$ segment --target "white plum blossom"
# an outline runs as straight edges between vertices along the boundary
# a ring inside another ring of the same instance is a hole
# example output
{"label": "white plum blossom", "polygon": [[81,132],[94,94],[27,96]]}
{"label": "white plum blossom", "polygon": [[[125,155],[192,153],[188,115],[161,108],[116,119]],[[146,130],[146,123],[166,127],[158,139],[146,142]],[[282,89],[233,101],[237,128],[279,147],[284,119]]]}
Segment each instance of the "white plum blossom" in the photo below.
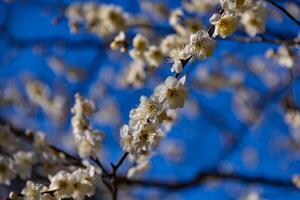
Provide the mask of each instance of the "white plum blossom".
{"label": "white plum blossom", "polygon": [[82,200],[86,197],[84,196],[91,197],[95,192],[95,186],[93,183],[93,177],[96,173],[89,173],[91,172],[90,168],[86,169],[80,169],[80,168],[70,173],[69,173],[65,171],[59,171],[56,175],[52,176],[49,176],[50,183],[49,188],[50,191],[55,191],[54,193],[55,197],[59,198],[60,199],[65,198],[69,198],[71,197],[76,200]]}
{"label": "white plum blossom", "polygon": [[158,142],[161,138],[163,135],[161,131],[158,126],[152,123],[142,121],[138,124],[137,125],[132,127],[133,126],[123,125],[123,126],[120,131],[121,140],[121,144],[124,151],[130,152],[133,155],[143,154],[149,151],[158,144]]}
{"label": "white plum blossom", "polygon": [[193,34],[191,34],[190,38],[190,42],[189,44],[185,46],[186,52],[190,53],[190,55],[194,55],[198,58],[203,60],[204,59],[212,55],[213,52],[216,45],[216,43],[214,39],[210,37],[208,33],[204,30],[201,30]]}
{"label": "white plum blossom", "polygon": [[14,151],[19,147],[18,143],[18,139],[15,137],[13,132],[10,128],[10,127],[6,125],[1,125],[0,123],[0,147],[4,149],[9,152],[13,152]]}
{"label": "white plum blossom", "polygon": [[144,55],[145,55],[145,58],[147,62],[150,66],[158,67],[161,63],[163,60],[163,54],[160,48],[156,46],[152,45],[152,47],[151,45],[147,51],[146,51]]}
{"label": "white plum blossom", "polygon": [[183,1],[183,4],[184,8],[190,12],[199,13],[197,12],[204,13],[213,9],[219,2],[218,0],[191,0],[187,1]]}
{"label": "white plum blossom", "polygon": [[44,151],[49,149],[49,145],[48,145],[46,140],[46,136],[43,132],[39,131],[32,133],[32,132],[28,130],[27,133],[28,134],[32,134],[33,136],[33,145],[34,149],[38,150],[39,151]]}
{"label": "white plum blossom", "polygon": [[183,11],[181,9],[177,8],[178,9],[173,10],[170,15],[169,20],[169,24],[173,26],[178,26],[176,25],[180,24],[180,22],[183,16]]}
{"label": "white plum blossom", "polygon": [[147,170],[150,166],[150,164],[149,160],[141,160],[143,161],[138,161],[137,164],[129,169],[126,176],[128,177],[126,178],[131,178],[137,175],[138,174],[142,173]]}
{"label": "white plum blossom", "polygon": [[52,175],[59,171],[62,167],[61,165],[63,161],[63,157],[61,158],[57,155],[53,153],[50,151],[45,151],[40,154],[43,154],[39,156],[39,162],[43,163],[42,164],[38,166],[38,170],[39,174],[43,175],[44,176]]}
{"label": "white plum blossom", "polygon": [[280,46],[277,53],[278,55],[278,64],[288,68],[292,68],[295,64],[295,58],[293,54],[292,53],[292,52],[287,46],[283,45],[281,46]]}
{"label": "white plum blossom", "polygon": [[294,55],[293,55],[292,51],[289,47],[285,45],[281,45],[278,49],[279,50],[275,51],[272,49],[267,50],[266,55],[268,58],[272,58],[281,66],[288,68],[292,68],[295,64],[296,60]]}
{"label": "white plum blossom", "polygon": [[128,14],[123,11],[121,7],[109,4],[105,4],[85,3],[82,4],[78,3],[73,3],[67,7],[65,15],[67,16],[71,30],[71,32],[75,33],[79,31],[79,24],[85,24],[88,31],[98,34],[100,36],[107,36],[110,34],[119,32],[126,29],[128,19],[127,16]]}
{"label": "white plum blossom", "polygon": [[247,10],[246,12],[242,13],[241,20],[242,25],[245,27],[245,31],[251,36],[255,36],[257,34],[266,32],[265,31],[266,16],[267,14],[266,7],[264,3],[259,1],[260,3],[256,5],[253,9]]}
{"label": "white plum blossom", "polygon": [[187,96],[187,90],[184,85],[185,80],[185,76],[179,80],[171,76],[166,79],[164,83],[156,87],[154,91],[154,96],[158,97],[159,102],[163,103],[165,107],[172,109],[181,108],[183,107],[185,100]]}
{"label": "white plum blossom", "polygon": [[[120,135],[121,145],[124,151],[129,153],[136,165],[129,170],[127,176],[131,177],[137,173],[146,170],[148,167],[148,159],[150,159],[151,151],[159,144],[161,139],[165,136],[165,133],[171,128],[171,123],[175,121],[174,113],[169,111],[169,119],[168,117],[167,110],[183,107],[187,92],[186,88],[184,87],[185,77],[179,80],[174,77],[168,77],[163,84],[156,87],[153,94],[148,98],[144,96],[141,97],[139,106],[136,108],[131,110],[129,117],[130,117],[129,123],[122,126],[120,130]],[[165,124],[165,120],[167,120]],[[143,160],[143,162],[139,161]]]}
{"label": "white plum blossom", "polygon": [[22,179],[29,178],[31,175],[32,165],[36,163],[36,156],[34,152],[32,152],[18,151],[13,155],[15,163],[16,169],[18,173]]}
{"label": "white plum blossom", "polygon": [[172,66],[171,68],[171,72],[174,72],[179,73],[183,70],[183,66],[181,61],[179,60],[180,61],[175,61]]}
{"label": "white plum blossom", "polygon": [[171,72],[173,72],[180,73],[183,69],[183,61],[187,59],[192,56],[190,52],[186,51],[188,49],[184,48],[186,49],[173,49],[170,53],[171,60],[173,63],[171,70]]}
{"label": "white plum blossom", "polygon": [[151,123],[144,122],[144,123],[137,126],[135,130],[131,133],[133,137],[133,141],[132,142],[134,146],[136,152],[139,153],[146,152],[152,150],[153,147],[157,145],[162,136],[163,135],[161,131],[155,124]]}
{"label": "white plum blossom", "polygon": [[38,106],[40,106],[43,110],[57,121],[61,119],[62,119],[64,112],[65,101],[64,97],[60,95],[52,96],[50,94],[50,88],[45,84],[39,81],[33,80],[35,81],[28,81],[26,84],[26,92],[30,101],[31,101]]}
{"label": "white plum blossom", "polygon": [[167,116],[165,120],[163,121],[162,126],[162,130],[166,131],[164,132],[169,132],[171,129],[173,125],[176,121],[178,118],[178,111],[173,109],[167,109],[166,114]]}
{"label": "white plum blossom", "polygon": [[184,14],[182,9],[178,8],[174,10],[173,10],[170,15],[169,20],[170,25],[175,29],[176,33],[180,35],[181,36],[185,37],[190,34],[195,32],[203,28],[201,21],[193,19],[194,18],[185,18]]}
{"label": "white plum blossom", "polygon": [[176,34],[169,34],[171,35],[167,35],[161,42],[160,45],[161,51],[162,49],[163,54],[168,55],[172,50],[181,49],[182,49],[187,42],[187,40],[183,37],[180,36]]}
{"label": "white plum blossom", "polygon": [[98,9],[98,14],[100,22],[99,25],[102,28],[97,27],[97,32],[102,33],[103,30],[103,35],[107,35],[109,33],[114,33],[121,30],[124,30],[126,26],[126,16],[125,16],[121,7],[113,5],[100,5]]}
{"label": "white plum blossom", "polygon": [[255,1],[251,0],[220,0],[220,3],[223,9],[227,11],[229,11],[235,13],[240,13],[245,11],[246,10],[250,9],[253,5]]}
{"label": "white plum blossom", "polygon": [[44,186],[40,184],[37,184],[31,181],[27,181],[26,186],[21,192],[22,195],[24,195],[24,200],[46,200],[50,198],[54,199],[53,198],[50,194],[47,195],[42,193],[48,189]]}
{"label": "white plum blossom", "polygon": [[49,176],[50,183],[49,188],[50,191],[55,190],[54,196],[61,198],[66,198],[71,197],[71,196],[73,192],[73,183],[69,173],[65,171],[59,171],[58,173],[53,176]]}
{"label": "white plum blossom", "polygon": [[122,78],[123,78],[122,82],[127,86],[130,86],[134,88],[139,88],[143,86],[145,82],[146,76],[145,68],[145,64],[143,61],[139,60],[134,60],[129,66],[127,70],[124,74]]}
{"label": "white plum blossom", "polygon": [[[156,87],[153,94],[150,98],[143,96],[141,97],[139,106],[131,111],[129,116],[130,118],[128,125],[123,125],[120,130],[120,135],[121,145],[124,151],[129,153],[134,159],[136,161],[142,158],[148,158],[149,153],[158,145],[161,139],[165,136],[165,132],[169,130],[173,121],[172,115],[174,117],[173,113],[169,112],[169,119],[166,110],[183,107],[187,92],[186,88],[184,87],[185,77],[179,80],[174,77],[168,77],[163,84]],[[129,174],[135,174],[135,172],[145,168],[140,166],[133,168]],[[165,119],[168,122],[164,123]],[[161,128],[163,128],[163,132]]]}
{"label": "white plum blossom", "polygon": [[166,114],[162,107],[162,105],[153,98],[150,98],[150,99],[144,96],[141,96],[140,100],[140,104],[136,109],[132,109],[130,112],[130,119],[132,119],[130,125],[135,125],[136,122],[145,121],[147,121],[152,120],[150,121],[156,123],[160,123],[166,118]]}
{"label": "white plum blossom", "polygon": [[130,128],[127,124],[123,125],[120,129],[120,143],[122,147],[122,149],[126,152],[131,152],[133,150],[133,146],[132,141],[133,143],[133,137],[129,129]]}
{"label": "white plum blossom", "polygon": [[130,56],[134,59],[140,59],[144,58],[144,52],[147,51],[149,43],[148,39],[144,36],[142,34],[138,34],[134,37],[133,42],[133,50],[132,48],[129,52]]}
{"label": "white plum blossom", "polygon": [[88,174],[85,170],[79,169],[75,170],[70,176],[70,181],[72,184],[72,193],[71,197],[75,200],[84,200],[85,196],[91,197],[95,192],[95,187],[92,183],[88,176]]}
{"label": "white plum blossom", "polygon": [[14,163],[13,163],[12,159],[2,156],[0,156],[0,184],[10,185],[12,179],[13,180],[16,176],[16,171],[14,167]]}
{"label": "white plum blossom", "polygon": [[96,130],[85,130],[82,135],[75,136],[75,142],[77,146],[80,157],[85,158],[92,156],[92,157],[96,156],[101,146],[101,144],[103,137],[103,133]]}
{"label": "white plum blossom", "polygon": [[88,116],[89,118],[96,110],[94,103],[84,98],[78,94],[76,94],[75,97],[75,104],[71,110],[74,115],[72,119],[72,124],[75,142],[78,149],[78,150],[80,157],[85,158],[92,156],[90,157],[95,157],[97,154],[100,148],[103,137],[103,133],[97,130],[91,129],[89,126]]}
{"label": "white plum blossom", "polygon": [[125,31],[121,31],[114,39],[110,44],[111,49],[114,50],[120,49],[121,53],[122,52],[128,51],[127,50],[126,36],[124,32]]}
{"label": "white plum blossom", "polygon": [[292,126],[296,128],[300,128],[300,111],[294,110],[288,110],[285,116],[285,121]]}
{"label": "white plum blossom", "polygon": [[220,14],[214,14],[210,19],[210,23],[216,26],[214,32],[213,37],[215,37],[218,35],[223,38],[224,38],[231,34],[235,32],[236,29],[238,24],[238,21],[237,17],[231,14],[226,14],[221,16]]}

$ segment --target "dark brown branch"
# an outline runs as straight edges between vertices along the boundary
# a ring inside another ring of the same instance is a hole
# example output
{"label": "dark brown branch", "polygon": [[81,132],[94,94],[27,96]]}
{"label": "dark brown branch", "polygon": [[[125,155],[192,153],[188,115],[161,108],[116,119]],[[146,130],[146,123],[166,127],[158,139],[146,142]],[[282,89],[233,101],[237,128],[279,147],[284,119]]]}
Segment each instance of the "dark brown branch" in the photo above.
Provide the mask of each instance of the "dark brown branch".
{"label": "dark brown branch", "polygon": [[117,163],[116,165],[112,163],[111,162],[112,172],[111,176],[112,188],[112,198],[113,200],[117,200],[118,188],[118,181],[119,181],[118,179],[117,172],[119,168],[123,163],[126,159],[129,154],[128,152],[125,152],[121,157]]}
{"label": "dark brown branch", "polygon": [[147,187],[152,187],[170,190],[178,190],[190,188],[202,184],[204,184],[210,181],[233,181],[242,183],[247,184],[256,184],[267,185],[275,187],[281,187],[286,188],[297,189],[295,185],[293,184],[292,180],[274,179],[268,177],[260,176],[250,176],[241,174],[227,173],[220,172],[216,171],[210,171],[206,172],[202,172],[197,175],[193,178],[189,180],[181,181],[168,181],[152,179],[140,180],[142,179],[128,179],[125,177],[119,177],[119,185],[129,185]]}
{"label": "dark brown branch", "polygon": [[[191,59],[192,59],[193,55],[190,55],[188,58],[181,60],[182,65],[182,69],[183,68],[188,64]],[[213,34],[215,29],[215,25],[211,25],[208,29],[207,31],[210,37],[212,37]],[[224,12],[223,8],[222,10],[220,5],[218,9],[220,9],[219,14],[222,14]],[[178,78],[180,74],[181,73],[177,73],[173,76],[176,78]]]}
{"label": "dark brown branch", "polygon": [[219,39],[222,41],[230,41],[246,43],[266,43],[282,45],[298,45],[300,44],[300,40],[293,39],[287,40],[275,39],[271,39],[264,37],[256,37],[254,38],[250,37],[232,36],[231,37]]}
{"label": "dark brown branch", "polygon": [[111,163],[112,168],[116,171],[118,170],[118,169],[122,164],[125,160],[129,154],[128,152],[125,152],[121,157],[117,163],[116,165],[115,165]]}
{"label": "dark brown branch", "polygon": [[[10,123],[2,119],[0,119],[0,124],[8,125],[15,135],[16,136],[25,140],[25,141],[32,142],[33,140],[33,134],[28,134],[24,131],[11,125]],[[82,167],[86,167],[81,163],[81,159],[75,156],[74,156],[67,152],[53,145],[49,144],[48,144],[51,149],[52,150],[57,153],[61,153],[69,160],[71,164],[77,165]]]}
{"label": "dark brown branch", "polygon": [[96,163],[101,169],[103,171],[104,175],[108,175],[109,174],[107,170],[104,166],[100,161],[98,158],[94,158],[90,157],[90,159]]}

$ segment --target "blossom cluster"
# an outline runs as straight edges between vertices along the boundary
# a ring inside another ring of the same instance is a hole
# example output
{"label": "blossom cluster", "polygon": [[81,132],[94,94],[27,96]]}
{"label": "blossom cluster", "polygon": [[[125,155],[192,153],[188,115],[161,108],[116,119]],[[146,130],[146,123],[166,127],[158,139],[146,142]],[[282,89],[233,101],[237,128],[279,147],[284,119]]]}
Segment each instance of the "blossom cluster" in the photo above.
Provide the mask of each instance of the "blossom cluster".
{"label": "blossom cluster", "polygon": [[[60,188],[64,186],[63,184],[58,185],[59,177],[63,178],[62,181],[67,180],[69,185],[68,192],[69,190],[68,197],[72,197],[75,199],[84,199],[84,196],[89,196],[94,193],[95,189],[91,181],[92,181],[95,176],[95,172],[100,173],[92,165],[84,169],[79,168],[70,174],[66,173],[64,176],[60,176],[63,169],[68,170],[72,168],[62,166],[65,161],[65,156],[51,148],[45,140],[45,135],[40,132],[35,133],[28,131],[26,138],[27,137],[33,139],[33,149],[28,150],[24,144],[19,141],[14,132],[7,126],[0,125],[0,145],[1,149],[4,154],[0,156],[0,184],[10,185],[12,180],[14,180],[18,176],[24,180],[31,179],[33,167],[37,167],[37,173],[43,176],[49,176],[50,183],[49,188],[40,184],[27,181],[27,184],[21,193],[25,200],[38,199],[46,200],[57,199],[61,199],[66,194],[61,194],[58,192]],[[10,195],[10,199],[18,199],[18,195],[13,191]],[[51,176],[52,173],[55,176]]]}
{"label": "blossom cluster", "polygon": [[30,177],[32,170],[32,166],[37,163],[38,160],[40,160],[39,156],[43,156],[40,154],[38,154],[34,151],[25,149],[25,147],[15,135],[13,131],[8,127],[10,126],[0,125],[0,138],[1,142],[0,144],[0,148],[3,153],[0,157],[0,184],[10,185],[12,180],[18,176],[22,179],[26,179]]}
{"label": "blossom cluster", "polygon": [[230,34],[236,30],[238,17],[246,32],[251,36],[255,36],[257,34],[263,33],[265,30],[265,26],[267,13],[266,4],[264,1],[250,0],[220,0],[221,5],[225,12],[221,16],[217,14],[211,18],[211,22],[216,25],[216,27],[214,35],[220,35],[222,38]]}
{"label": "blossom cluster", "polygon": [[169,24],[173,27],[177,34],[183,37],[187,37],[191,34],[196,32],[199,30],[204,28],[204,26],[200,20],[195,18],[192,18],[185,16],[183,10],[179,8],[173,10],[170,15],[169,18]]}
{"label": "blossom cluster", "polygon": [[285,115],[285,122],[289,125],[292,136],[294,140],[297,144],[300,144],[300,111],[296,109],[287,109]]}
{"label": "blossom cluster", "polygon": [[[55,200],[67,198],[71,198],[75,200],[83,200],[86,196],[89,197],[93,196],[95,192],[95,188],[96,174],[95,168],[89,167],[90,168],[83,169],[79,168],[70,173],[66,171],[60,171],[53,176],[50,175],[49,178],[50,183],[48,187],[42,184],[33,182],[31,181],[27,181],[26,186],[22,189],[21,194],[25,200]],[[18,200],[18,195],[14,192],[10,192],[10,199],[14,200]]]}
{"label": "blossom cluster", "polygon": [[203,30],[200,30],[195,33],[191,34],[189,39],[189,43],[185,45],[182,49],[177,49],[172,51],[170,54],[173,64],[171,70],[173,72],[179,73],[182,71],[183,67],[183,61],[187,60],[193,57],[203,60],[212,55],[216,44],[215,40],[209,35],[207,31]]}
{"label": "blossom cluster", "polygon": [[[94,194],[95,190],[94,178],[96,178],[96,174],[101,174],[100,170],[87,163],[87,167],[79,168],[75,168],[70,164],[66,165],[67,160],[64,154],[54,149],[47,143],[45,135],[41,132],[35,132],[29,131],[23,136],[32,139],[32,148],[27,147],[15,134],[8,126],[0,125],[0,137],[1,141],[0,145],[1,151],[5,153],[0,156],[0,184],[10,185],[12,180],[18,176],[22,179],[26,180],[31,177],[33,168],[37,169],[37,173],[45,177],[49,176],[50,183],[48,187],[42,185],[31,181],[27,181],[27,185],[21,192],[25,199],[59,199],[73,197],[71,198],[81,200],[86,196],[90,196]],[[79,151],[80,156],[84,158],[91,156],[95,156],[99,149],[100,143],[102,140],[102,133],[90,128],[87,117],[91,116],[96,110],[94,104],[77,94],[75,104],[71,111],[75,114],[72,119],[72,123],[74,130],[75,141]],[[10,196],[11,199],[18,199],[18,196],[13,191]]]}
{"label": "blossom cluster", "polygon": [[[167,124],[164,126],[168,127],[170,122],[168,120],[172,115],[170,110],[172,110],[183,107],[187,94],[186,88],[184,87],[185,77],[179,80],[174,77],[168,77],[163,84],[158,85],[155,89],[153,94],[148,98],[144,96],[140,97],[140,103],[138,107],[130,111],[130,120],[128,125],[123,125],[120,131],[122,149],[126,152],[129,152],[132,157],[138,164],[134,169],[129,170],[129,176],[134,175],[133,171],[140,171],[146,167],[147,160],[151,155],[151,151],[158,145],[160,140],[165,136],[165,132],[162,130],[165,120]],[[163,129],[167,131],[167,128]]]}
{"label": "blossom cluster", "polygon": [[30,101],[39,106],[47,113],[56,120],[61,120],[64,114],[65,99],[60,95],[58,95],[51,97],[50,92],[50,88],[46,85],[41,82],[37,81],[30,81],[26,83],[26,92],[28,97]]}
{"label": "blossom cluster", "polygon": [[266,52],[266,56],[275,60],[279,65],[287,68],[291,68],[295,65],[296,61],[296,57],[293,53],[292,49],[289,47],[285,45],[281,45],[276,51],[273,49],[268,49]]}
{"label": "blossom cluster", "polygon": [[91,2],[86,3],[74,3],[67,7],[66,11],[66,15],[69,20],[69,24],[72,32],[78,32],[82,24],[85,25],[87,30],[100,36],[106,36],[126,29],[128,18],[128,14],[123,11],[121,7],[113,5],[103,4],[98,4]]}
{"label": "blossom cluster", "polygon": [[[160,47],[156,45],[151,45],[147,37],[141,34],[137,34],[132,41],[132,49],[130,49],[129,54],[133,60],[129,66],[123,77],[124,77],[123,82],[127,85],[137,88],[143,85],[145,81],[146,77],[146,72],[152,71],[158,67],[162,62],[165,56],[165,55]],[[111,44],[112,47],[119,43],[118,40],[121,36],[121,32],[114,40]],[[119,48],[122,50],[122,47]]]}
{"label": "blossom cluster", "polygon": [[[102,171],[88,162],[83,162],[80,167],[74,167],[71,161],[69,164],[66,155],[49,145],[44,134],[40,132],[35,132],[29,131],[23,136],[32,139],[32,149],[28,151],[28,147],[19,141],[19,139],[9,127],[0,125],[0,140],[1,138],[0,148],[6,153],[0,156],[0,184],[10,185],[12,180],[18,176],[22,179],[27,180],[31,178],[33,168],[37,168],[37,173],[48,178],[50,182],[48,186],[30,181],[27,182],[21,193],[25,200],[39,199],[46,200],[69,198],[77,200],[83,200],[86,196],[91,197],[95,192],[96,182],[99,182],[98,178]],[[91,116],[96,110],[94,104],[90,101],[77,94],[75,95],[75,104],[72,110],[73,114],[72,123],[75,140],[79,151],[79,155],[83,158],[96,156],[102,140],[102,133],[89,128],[89,123],[87,117]],[[10,199],[18,199],[18,195],[14,191],[10,195]]]}
{"label": "blossom cluster", "polygon": [[[133,88],[138,88],[144,85],[147,75],[147,74],[152,72],[161,65],[165,57],[172,56],[176,50],[181,48],[185,45],[186,41],[183,37],[177,34],[172,34],[168,35],[162,39],[160,45],[150,45],[149,39],[145,36],[141,34],[137,34],[133,39],[132,44],[132,49],[130,49],[129,54],[133,60],[126,71],[123,77],[123,81],[125,85],[135,87]],[[116,36],[110,46],[114,49],[120,49],[120,50],[124,49],[125,37],[121,31],[120,34]]]}
{"label": "blossom cluster", "polygon": [[18,138],[13,130],[12,130],[7,126],[0,125],[0,137],[1,141],[0,146],[2,153],[0,157],[0,184],[10,185],[12,180],[18,177],[17,176],[24,180],[25,180],[31,177],[34,166],[37,173],[42,176],[46,176],[54,174],[60,170],[65,168],[64,164],[65,162],[65,154],[59,153],[54,149],[50,147],[46,140],[45,135],[41,132],[36,132],[28,131],[24,137],[32,138],[32,148],[28,148],[27,145]]}
{"label": "blossom cluster", "polygon": [[[127,177],[131,177],[146,170],[149,166],[149,160],[154,154],[154,150],[159,146],[177,118],[177,111],[184,106],[187,96],[187,90],[185,86],[186,77],[178,78],[184,67],[191,59],[205,60],[212,55],[216,46],[215,37],[226,38],[237,30],[239,24],[243,25],[247,34],[253,37],[264,32],[267,13],[266,5],[263,1],[253,0],[190,0],[183,3],[186,10],[178,8],[168,13],[169,24],[174,29],[174,33],[159,38],[158,42],[152,42],[151,36],[146,32],[135,34],[130,43],[124,31],[131,25],[129,15],[118,6],[92,3],[74,3],[67,7],[66,14],[72,32],[78,32],[81,26],[85,26],[87,30],[100,36],[110,36],[115,37],[109,46],[113,50],[119,50],[123,53],[128,52],[131,62],[124,76],[124,82],[133,87],[141,87],[146,81],[147,73],[157,69],[168,55],[171,59],[173,64],[170,72],[176,72],[175,76],[170,76],[162,83],[156,86],[150,97],[141,95],[139,105],[130,111],[128,124],[123,125],[120,130],[120,141],[122,149],[129,154],[131,161],[135,163],[127,172]],[[76,200],[81,200],[94,195],[101,170],[89,163],[87,158],[96,158],[102,143],[104,134],[90,126],[90,119],[97,111],[95,104],[79,94],[75,94],[75,103],[71,110],[73,115],[71,121],[74,140],[80,159],[73,158],[77,163],[68,162],[67,155],[47,143],[45,135],[41,132],[28,131],[23,137],[32,140],[32,146],[22,144],[9,127],[0,125],[0,149],[2,153],[0,157],[0,184],[10,185],[11,181],[18,177],[23,180],[31,178],[33,169],[37,169],[37,174],[48,178],[50,184],[28,181],[19,195],[14,192],[10,193],[10,199],[18,199],[19,196],[23,196],[25,200],[41,199],[46,200],[72,198]],[[243,76],[228,76],[219,72],[206,72],[202,70],[198,75],[199,80],[198,84],[203,87],[215,90],[221,89],[225,86],[233,86],[237,88],[233,97],[233,102],[238,112],[239,117],[248,122],[253,122],[261,117],[259,108],[258,93],[243,86]],[[56,116],[60,116],[64,107],[64,100],[59,96],[51,98],[49,88],[38,82],[29,82],[26,86],[26,91],[31,101]],[[266,55],[275,59],[280,65],[290,68],[294,66],[296,61],[289,45],[281,45],[277,51],[271,50],[267,51]],[[213,14],[210,20],[211,27],[207,31],[199,19],[186,17],[184,12],[197,13],[213,9],[219,2],[222,8],[220,12]],[[300,111],[289,110],[286,114],[286,121],[294,129],[300,130]],[[105,173],[103,177],[110,179],[112,187],[119,177],[113,164],[111,174],[106,171],[99,161],[99,165]],[[52,59],[50,63],[58,69],[64,64],[57,59]],[[180,151],[174,148],[177,144],[164,150],[179,155]],[[257,194],[248,195],[245,199],[260,199]],[[109,113],[113,109],[107,109]],[[108,117],[110,121],[114,117]],[[262,73],[266,77],[266,73]]]}
{"label": "blossom cluster", "polygon": [[100,147],[103,137],[103,133],[97,130],[91,128],[89,125],[88,117],[89,117],[97,111],[93,102],[83,98],[80,94],[76,94],[75,97],[75,103],[71,111],[74,115],[72,118],[72,123],[74,138],[80,157],[83,158],[96,157],[96,156],[99,151]]}

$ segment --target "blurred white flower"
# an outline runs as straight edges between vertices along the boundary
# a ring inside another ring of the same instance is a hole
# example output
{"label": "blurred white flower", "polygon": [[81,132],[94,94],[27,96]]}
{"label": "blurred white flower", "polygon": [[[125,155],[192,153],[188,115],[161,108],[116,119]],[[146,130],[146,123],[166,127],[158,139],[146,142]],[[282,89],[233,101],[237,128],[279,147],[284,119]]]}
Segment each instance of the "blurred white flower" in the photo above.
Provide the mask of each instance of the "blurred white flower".
{"label": "blurred white flower", "polygon": [[123,84],[127,85],[125,86],[130,86],[135,88],[139,88],[143,86],[145,82],[146,77],[145,64],[143,61],[139,60],[134,60],[129,66],[128,68],[122,77]]}
{"label": "blurred white flower", "polygon": [[43,197],[42,192],[45,191],[46,188],[44,187],[40,184],[35,184],[35,183],[31,181],[27,181],[26,184],[26,186],[23,190],[22,188],[21,194],[24,195],[24,200],[45,200],[45,197]]}
{"label": "blurred white flower", "polygon": [[126,38],[124,31],[123,31],[119,32],[119,33],[110,44],[111,49],[114,50],[120,49],[121,52],[123,52],[127,51],[127,47]]}
{"label": "blurred white flower", "polygon": [[265,54],[266,56],[266,57],[274,59],[279,65],[287,68],[291,68],[295,65],[296,59],[292,52],[292,51],[289,47],[285,45],[281,45],[278,49],[277,51],[276,51],[272,49],[268,49]]}
{"label": "blurred white flower", "polygon": [[0,184],[10,185],[12,179],[13,180],[16,176],[16,172],[14,164],[12,160],[12,159],[2,156],[0,156]]}
{"label": "blurred white flower", "polygon": [[144,36],[142,34],[138,34],[134,37],[133,42],[133,50],[132,48],[129,52],[130,56],[134,59],[140,59],[144,58],[144,52],[147,51],[149,43],[148,39]]}
{"label": "blurred white flower", "polygon": [[95,157],[100,149],[102,140],[104,134],[101,132],[97,130],[91,129],[89,126],[89,122],[87,118],[88,117],[89,117],[97,111],[93,102],[83,98],[81,95],[77,94],[75,96],[75,104],[71,110],[74,115],[72,118],[72,124],[74,137],[76,146],[78,150],[80,157],[85,158],[91,157]]}
{"label": "blurred white flower", "polygon": [[150,46],[148,50],[145,53],[145,58],[147,62],[150,66],[157,67],[160,65],[163,60],[163,54],[160,48],[156,46],[152,46],[154,45]]}
{"label": "blurred white flower", "polygon": [[36,163],[36,161],[37,161],[35,156],[36,156],[34,152],[17,151],[14,155],[13,155],[16,167],[16,169],[21,178],[24,179],[29,178],[31,175],[32,165]]}
{"label": "blurred white flower", "polygon": [[257,34],[266,32],[265,31],[266,18],[267,12],[266,7],[264,3],[259,1],[260,3],[254,8],[243,13],[241,17],[241,22],[244,27],[245,27],[245,31],[252,37],[256,35]]}

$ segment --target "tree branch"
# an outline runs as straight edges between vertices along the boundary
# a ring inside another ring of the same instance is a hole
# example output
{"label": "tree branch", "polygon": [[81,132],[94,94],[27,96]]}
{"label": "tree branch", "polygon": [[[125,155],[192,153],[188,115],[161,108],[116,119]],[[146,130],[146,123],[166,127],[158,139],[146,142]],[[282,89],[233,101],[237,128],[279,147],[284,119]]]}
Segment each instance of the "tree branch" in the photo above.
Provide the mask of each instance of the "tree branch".
{"label": "tree branch", "polygon": [[277,39],[272,39],[264,37],[249,37],[235,36],[231,36],[227,38],[223,38],[219,40],[222,41],[231,41],[235,42],[250,43],[267,43],[281,45],[298,45],[300,44],[300,40],[292,39],[285,40]]}
{"label": "tree branch", "polygon": [[293,21],[299,26],[300,26],[300,21],[299,21],[293,16],[283,7],[275,2],[276,1],[270,0],[266,0],[264,1],[268,2],[280,10],[284,13]]}
{"label": "tree branch", "polygon": [[164,189],[171,190],[179,190],[186,189],[210,182],[211,181],[233,181],[242,183],[247,184],[256,184],[267,185],[275,187],[281,187],[285,188],[298,189],[291,180],[273,179],[268,177],[260,176],[251,176],[240,174],[227,173],[215,171],[208,171],[206,172],[202,172],[197,175],[193,178],[189,180],[181,181],[168,181],[152,179],[144,179],[146,180],[138,179],[128,179],[124,176],[119,178],[119,185],[129,185],[145,187],[151,187]]}

